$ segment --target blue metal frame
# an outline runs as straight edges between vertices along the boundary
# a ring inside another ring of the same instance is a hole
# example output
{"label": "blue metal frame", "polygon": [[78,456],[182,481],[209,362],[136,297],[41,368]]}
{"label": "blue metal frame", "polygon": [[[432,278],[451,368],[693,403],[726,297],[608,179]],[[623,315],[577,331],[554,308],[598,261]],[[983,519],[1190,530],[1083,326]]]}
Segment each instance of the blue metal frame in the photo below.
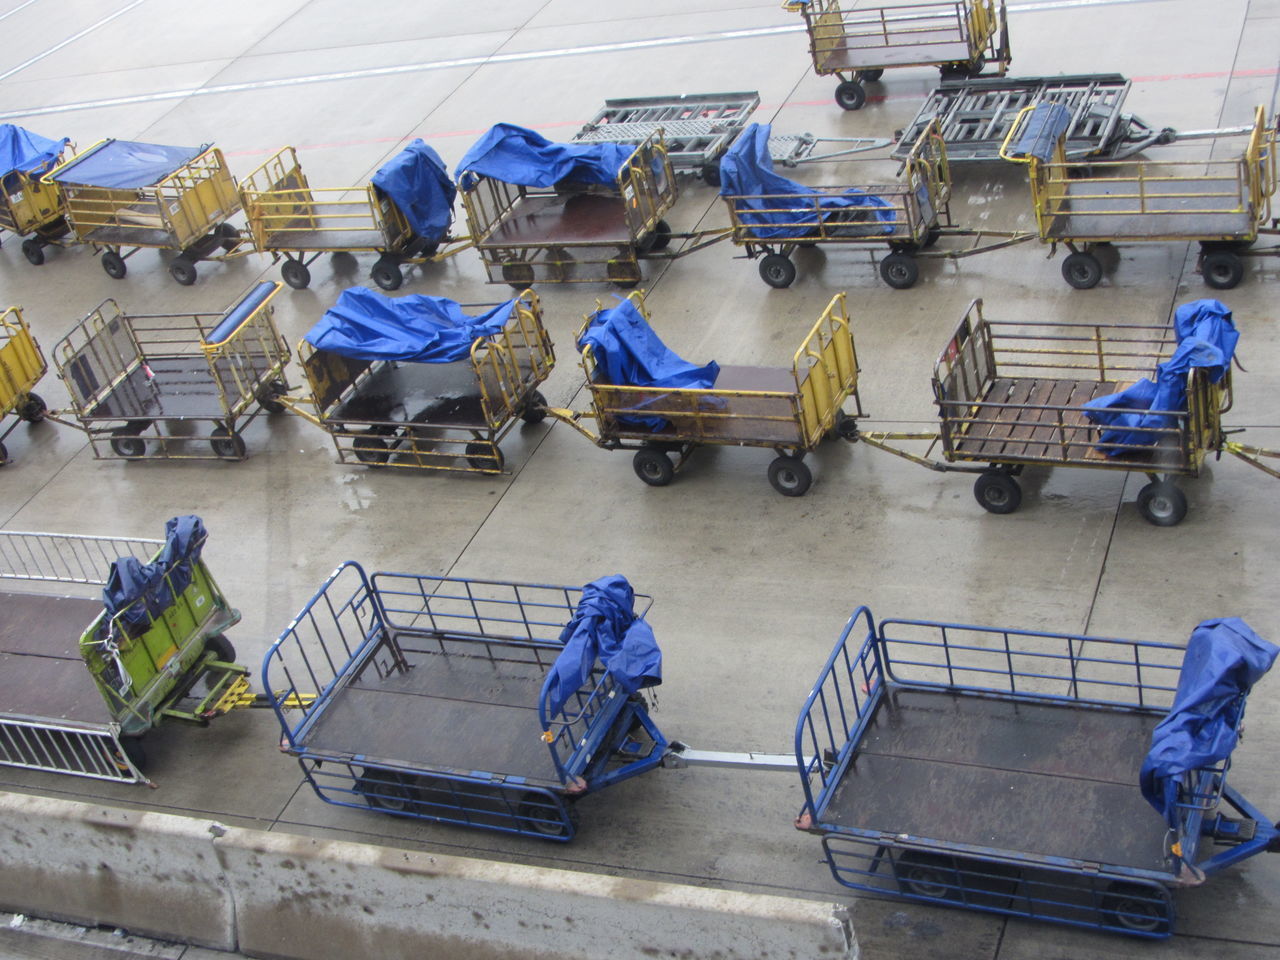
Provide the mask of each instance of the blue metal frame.
{"label": "blue metal frame", "polygon": [[[1230,761],[1188,773],[1179,786],[1179,800],[1169,824],[1167,871],[1152,871],[958,843],[934,838],[860,830],[824,820],[832,795],[843,778],[882,699],[894,689],[936,689],[1007,700],[1059,704],[1162,716],[1173,701],[1184,648],[1177,645],[917,620],[884,620],[878,626],[864,605],[853,612],[799,714],[794,742],[804,801],[796,827],[820,835],[834,879],[846,886],[913,899],[1151,937],[1167,937],[1174,929],[1173,887],[1192,883],[1261,852],[1280,850],[1280,829],[1225,782]],[[1198,861],[1204,836],[1227,846]],[[1241,819],[1217,812],[1223,802]],[[1251,821],[1252,836],[1239,822]]]}

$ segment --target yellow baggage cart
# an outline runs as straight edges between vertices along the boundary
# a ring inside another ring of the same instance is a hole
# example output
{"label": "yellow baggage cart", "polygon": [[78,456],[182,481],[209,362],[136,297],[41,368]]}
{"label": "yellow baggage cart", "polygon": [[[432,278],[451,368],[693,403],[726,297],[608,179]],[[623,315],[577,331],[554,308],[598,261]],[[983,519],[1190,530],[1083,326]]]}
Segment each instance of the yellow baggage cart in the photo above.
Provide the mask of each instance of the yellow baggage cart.
{"label": "yellow baggage cart", "polygon": [[47,408],[45,401],[32,389],[46,372],[47,365],[39,346],[17,307],[9,307],[0,317],[0,420],[12,417],[7,426],[0,430],[0,466],[8,462],[7,450],[2,441],[11,434],[19,422],[37,423],[44,419]]}

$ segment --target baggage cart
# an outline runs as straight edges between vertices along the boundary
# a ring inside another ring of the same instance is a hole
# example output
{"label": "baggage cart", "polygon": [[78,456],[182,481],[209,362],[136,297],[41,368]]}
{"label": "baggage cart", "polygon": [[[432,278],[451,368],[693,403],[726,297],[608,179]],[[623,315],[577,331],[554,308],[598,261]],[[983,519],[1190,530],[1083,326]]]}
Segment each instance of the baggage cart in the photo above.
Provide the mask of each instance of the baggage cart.
{"label": "baggage cart", "polygon": [[467,358],[445,363],[354,359],[300,341],[298,353],[311,396],[302,400],[283,399],[291,409],[325,429],[333,439],[340,462],[422,469],[501,473],[505,462],[499,443],[518,422],[534,424],[545,418],[545,400],[537,388],[549,375],[555,362],[553,343],[542,324],[540,301],[532,290],[525,290],[515,301],[508,320],[499,335],[476,338]]}
{"label": "baggage cart", "polygon": [[[575,587],[367,572],[354,561],[341,564],[285,630],[264,658],[263,675],[283,728],[282,750],[297,758],[305,778],[321,799],[333,804],[564,842],[577,832],[576,800],[659,766],[668,742],[649,715],[648,693],[641,689],[629,696],[598,660],[562,709],[553,709],[552,671],[582,590]],[[286,715],[280,707],[291,701],[305,703],[300,715]],[[650,598],[635,596],[635,615],[644,616]]]}
{"label": "baggage cart", "polygon": [[92,245],[108,275],[118,280],[127,274],[126,260],[145,247],[175,251],[168,268],[171,277],[182,285],[192,285],[197,279],[196,263],[202,260],[222,260],[254,252],[228,220],[241,210],[236,185],[220,150],[212,146],[182,147],[106,139],[77,154],[47,174],[43,180],[61,190],[63,213],[78,241]]}
{"label": "baggage cart", "polygon": [[162,560],[166,541],[3,531],[0,539],[0,765],[127,783],[145,783],[145,754],[140,737],[167,719],[206,725],[248,690],[248,669],[235,663],[235,649],[222,633],[240,620],[198,554],[205,538],[203,529],[173,563],[161,563],[154,589],[110,614],[102,601],[113,563],[124,557],[143,563]]}
{"label": "baggage cart", "polygon": [[[652,486],[667,486],[697,447],[706,444],[770,448],[777,454],[768,469],[768,481],[781,495],[796,497],[808,492],[813,476],[804,458],[828,436],[857,437],[856,418],[863,415],[857,390],[857,359],[844,294],[835,295],[794,353],[790,367],[721,366],[713,387],[707,389],[633,386],[606,383],[590,344],[582,347],[581,362],[591,400],[590,410],[547,409],[548,415],[567,423],[603,449],[634,451],[633,468],[639,479]],[[650,319],[638,290],[627,297],[646,320]],[[575,340],[580,343],[596,314],[587,317]],[[848,415],[842,407],[852,398],[856,412]],[[639,418],[660,420],[662,425],[655,429]],[[582,421],[595,420],[594,432]]]}
{"label": "baggage cart", "polygon": [[0,425],[0,467],[8,462],[8,453],[2,441],[11,434],[19,422],[37,423],[44,420],[47,409],[46,402],[32,390],[47,370],[45,358],[18,308],[10,307],[0,315],[0,422],[12,415],[7,427]]}
{"label": "baggage cart", "polygon": [[282,260],[281,277],[292,289],[305,289],[311,281],[310,266],[319,256],[369,252],[379,254],[369,276],[383,290],[396,290],[403,284],[403,265],[437,263],[469,247],[466,238],[454,238],[447,233],[435,238],[419,236],[394,198],[373,183],[347,188],[316,188],[309,184],[293,146],[282,148],[240,182],[239,192],[254,248]]}
{"label": "baggage cart", "polygon": [[65,218],[59,188],[42,180],[45,173],[62,163],[69,145],[69,139],[51,140],[10,124],[0,124],[0,228],[23,238],[21,249],[28,262],[37,267],[45,262],[44,248],[49,245],[62,245],[70,230]]}
{"label": "baggage cart", "polygon": [[[916,620],[874,620],[866,606],[856,609],[801,709],[794,742],[805,802],[795,826],[820,837],[835,881],[857,890],[1147,937],[1166,937],[1174,931],[1174,890],[1197,885],[1216,872],[1264,851],[1280,850],[1280,830],[1226,780],[1230,759],[1196,765],[1176,781],[1176,802],[1165,817],[1145,800],[1138,782],[1154,729],[1174,702],[1183,650],[1180,645]],[[1243,715],[1247,687],[1232,704],[1236,728]]]}
{"label": "baggage cart", "polygon": [[[1175,346],[1169,327],[1131,324],[1018,323],[985,319],[982,299],[972,301],[934,367],[932,386],[940,423],[937,433],[858,431],[857,439],[935,470],[977,473],[974,496],[989,513],[1006,514],[1017,510],[1023,497],[1017,478],[1027,466],[1059,466],[1145,473],[1149,481],[1139,492],[1136,505],[1144,518],[1155,525],[1172,526],[1184,519],[1188,502],[1173,478],[1198,476],[1209,454],[1231,453],[1276,476],[1280,474],[1257,459],[1277,454],[1229,441],[1221,417],[1231,407],[1232,381],[1229,367],[1221,381],[1214,383],[1204,367],[1192,367],[1186,380],[1186,410],[1131,412],[1160,415],[1165,425],[1134,428],[1124,437],[1113,437],[1115,427],[1086,418],[1085,402],[1120,391],[1141,378],[1154,375],[1156,364],[1172,355]],[[924,455],[917,455],[900,445],[904,441],[928,442]]]}
{"label": "baggage cart", "polygon": [[1064,126],[1070,120],[1064,107],[1046,105],[1024,109],[1009,130],[1001,149],[1002,158],[1028,164],[1032,199],[1040,241],[1050,244],[1052,253],[1062,243],[1070,252],[1061,265],[1064,279],[1075,289],[1089,289],[1099,284],[1105,268],[1096,251],[1114,243],[1192,241],[1200,243],[1198,266],[1206,285],[1214,289],[1233,289],[1244,276],[1243,257],[1277,250],[1247,250],[1263,234],[1275,235],[1270,202],[1276,188],[1275,129],[1267,127],[1265,109],[1259,106],[1243,152],[1229,159],[1088,161],[1067,159]]}
{"label": "baggage cart", "polygon": [[664,250],[672,238],[670,226],[663,218],[677,198],[676,178],[662,137],[655,133],[640,143],[618,170],[613,190],[579,190],[563,185],[545,188],[529,187],[458,170],[470,236],[484,263],[490,283],[505,282],[521,290],[536,282],[567,283],[610,281],[623,288],[634,287],[641,279],[639,259]]}
{"label": "baggage cart", "polygon": [[944,78],[979,75],[990,63],[1003,75],[1011,58],[1004,0],[948,0],[941,2],[887,4],[844,10],[839,0],[785,0],[783,8],[803,15],[815,71],[820,76],[836,75],[840,81],[834,99],[845,110],[860,110],[868,96],[863,83],[879,81],[885,69],[915,66],[939,66]]}
{"label": "baggage cart", "polygon": [[55,364],[71,398],[71,414],[88,436],[96,458],[166,458],[244,460],[247,449],[240,431],[264,410],[271,413],[283,411],[282,397],[288,388],[283,374],[291,354],[274,326],[272,299],[282,286],[275,282],[258,283],[223,313],[146,315],[126,315],[114,300],[107,299],[77,324],[54,348]]}

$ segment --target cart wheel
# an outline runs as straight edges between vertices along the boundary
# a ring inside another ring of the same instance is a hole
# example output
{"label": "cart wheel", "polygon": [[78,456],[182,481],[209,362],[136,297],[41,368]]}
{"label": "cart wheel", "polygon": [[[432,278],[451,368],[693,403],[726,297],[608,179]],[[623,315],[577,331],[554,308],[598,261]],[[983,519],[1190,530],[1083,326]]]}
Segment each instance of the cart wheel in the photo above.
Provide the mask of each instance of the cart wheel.
{"label": "cart wheel", "polygon": [[969,75],[969,64],[962,62],[954,62],[939,66],[941,79],[944,81],[954,81],[967,79]]}
{"label": "cart wheel", "polygon": [[522,261],[510,261],[502,264],[501,272],[503,280],[516,289],[522,290],[534,283],[535,275],[533,265]]}
{"label": "cart wheel", "polygon": [[101,257],[101,262],[103,269],[110,278],[117,279],[121,279],[127,274],[127,267],[123,257],[113,251],[105,251]]}
{"label": "cart wheel", "polygon": [[113,433],[110,442],[111,448],[116,455],[125,459],[135,460],[144,457],[146,452],[146,444],[143,438],[134,433],[128,432],[127,428]]}
{"label": "cart wheel", "polygon": [[286,259],[281,268],[281,276],[285,283],[293,289],[305,289],[310,285],[311,275],[307,266],[301,260]]}
{"label": "cart wheel", "polygon": [[1114,882],[1108,887],[1108,891],[1101,901],[1101,908],[1104,918],[1117,928],[1139,934],[1163,935],[1169,933],[1169,906],[1167,894],[1155,888],[1132,883]]}
{"label": "cart wheel", "polygon": [[287,395],[288,389],[284,381],[275,379],[259,388],[256,398],[261,408],[271,415],[285,412],[287,408],[278,398]]}
{"label": "cart wheel", "polygon": [[892,253],[882,259],[879,266],[880,275],[886,284],[895,289],[906,289],[911,287],[917,282],[919,275],[919,264],[913,256],[903,253]]}
{"label": "cart wheel", "polygon": [[215,455],[220,458],[230,460],[243,460],[246,455],[246,447],[243,438],[237,433],[230,431],[226,426],[216,426],[210,436],[210,445]]}
{"label": "cart wheel", "polygon": [[403,273],[399,264],[394,259],[384,256],[374,264],[370,275],[376,285],[381,289],[387,291],[393,291],[399,289],[403,282]]}
{"label": "cart wheel", "polygon": [[355,790],[362,794],[369,806],[391,814],[410,814],[414,805],[414,789],[407,783],[402,775],[395,772],[365,767],[356,783]]}
{"label": "cart wheel", "polygon": [[522,828],[539,836],[550,838],[571,838],[576,832],[579,819],[575,807],[569,802],[563,808],[546,795],[530,793],[520,800],[517,806],[517,817]]}
{"label": "cart wheel", "polygon": [[840,83],[837,87],[835,93],[835,101],[841,108],[851,111],[860,109],[866,102],[866,91],[860,83],[855,80]]}
{"label": "cart wheel", "polygon": [[940,227],[935,226],[929,228],[924,237],[922,243],[922,248],[927,249],[933,247],[941,239],[942,232]]}
{"label": "cart wheel", "polygon": [[504,458],[500,449],[494,445],[480,442],[468,444],[465,449],[465,456],[470,466],[474,469],[482,471],[500,473],[504,464]]}
{"label": "cart wheel", "polygon": [[966,73],[967,78],[976,78],[981,75],[987,64],[984,56],[978,55],[968,66]]}
{"label": "cart wheel", "polygon": [[[212,655],[212,659],[223,663],[232,664],[236,663],[236,651],[234,646],[223,634],[214,634],[205,639],[205,652]],[[213,689],[218,681],[217,675],[211,672],[206,672],[204,678],[204,685],[207,690]]]}
{"label": "cart wheel", "polygon": [[642,481],[651,486],[658,487],[669,485],[673,481],[675,470],[671,460],[666,452],[651,446],[645,446],[637,450],[633,458],[633,470]]}
{"label": "cart wheel", "polygon": [[880,80],[884,72],[883,68],[874,68],[856,71],[856,75],[857,79],[863,82],[876,82]]}
{"label": "cart wheel", "polygon": [[1243,277],[1244,269],[1243,261],[1236,253],[1226,250],[1216,250],[1204,254],[1201,264],[1201,268],[1204,284],[1213,289],[1231,289],[1237,286]]}
{"label": "cart wheel", "polygon": [[241,233],[237,228],[228,223],[222,223],[216,229],[214,234],[220,238],[220,244],[223,250],[230,253],[240,246],[243,241]]}
{"label": "cart wheel", "polygon": [[33,392],[27,394],[24,402],[19,405],[18,412],[19,418],[29,423],[36,423],[42,421],[48,408],[46,402],[37,394]]}
{"label": "cart wheel", "polygon": [[895,877],[903,893],[932,900],[953,900],[960,892],[955,859],[948,856],[905,851],[898,856],[894,864]]}
{"label": "cart wheel", "polygon": [[45,255],[43,250],[43,246],[36,238],[29,238],[24,240],[21,246],[22,252],[29,263],[35,266],[41,266],[45,261]]}
{"label": "cart wheel", "polygon": [[780,289],[790,286],[796,276],[796,267],[786,255],[775,253],[769,253],[762,258],[759,267],[759,273],[764,282],[773,288]]}
{"label": "cart wheel", "polygon": [[610,259],[606,265],[606,274],[608,279],[621,289],[632,289],[640,282],[641,278],[638,264],[628,259]]}
{"label": "cart wheel", "polygon": [[7,449],[4,444],[0,441],[0,466],[2,466],[9,462],[7,451]]}
{"label": "cart wheel", "polygon": [[1084,252],[1076,252],[1068,255],[1064,260],[1061,268],[1063,277],[1070,286],[1076,289],[1090,289],[1094,287],[1100,282],[1102,275],[1101,263],[1093,254]]}
{"label": "cart wheel", "polygon": [[1017,510],[1021,502],[1021,489],[1015,478],[1003,472],[989,470],[980,475],[974,484],[974,495],[980,505],[989,512],[997,514],[1008,514]]}
{"label": "cart wheel", "polygon": [[536,390],[532,390],[527,398],[520,415],[523,422],[527,424],[536,424],[542,422],[547,416],[546,408],[547,404],[546,397]]}
{"label": "cart wheel", "polygon": [[779,456],[770,463],[768,470],[768,480],[775,490],[785,496],[796,497],[804,495],[812,485],[812,473],[799,457]]}
{"label": "cart wheel", "polygon": [[373,466],[380,466],[386,464],[390,457],[390,450],[386,441],[377,435],[365,434],[355,438],[352,448],[356,457],[360,462]]}
{"label": "cart wheel", "polygon": [[705,162],[700,173],[704,183],[715,188],[719,188],[722,182],[720,166],[720,159]]}
{"label": "cart wheel", "polygon": [[665,249],[670,243],[672,231],[670,226],[665,220],[659,219],[655,225],[654,229],[647,239],[644,252],[648,253]]}
{"label": "cart wheel", "polygon": [[1184,493],[1170,480],[1158,480],[1147,483],[1139,492],[1137,502],[1140,513],[1151,524],[1159,526],[1175,526],[1185,518],[1187,511],[1187,501]]}
{"label": "cart wheel", "polygon": [[848,415],[841,412],[840,416],[835,425],[836,432],[839,437],[850,442],[856,442],[860,436],[858,423],[856,418]]}
{"label": "cart wheel", "polygon": [[123,771],[127,771],[127,764],[123,761],[127,759],[128,764],[132,764],[133,768],[140,772],[144,770],[147,764],[147,756],[140,736],[127,737],[122,735],[118,741],[123,757],[117,756],[116,765]]}
{"label": "cart wheel", "polygon": [[197,274],[195,263],[189,259],[184,254],[175,258],[169,265],[169,273],[176,282],[184,286],[191,286],[196,282]]}

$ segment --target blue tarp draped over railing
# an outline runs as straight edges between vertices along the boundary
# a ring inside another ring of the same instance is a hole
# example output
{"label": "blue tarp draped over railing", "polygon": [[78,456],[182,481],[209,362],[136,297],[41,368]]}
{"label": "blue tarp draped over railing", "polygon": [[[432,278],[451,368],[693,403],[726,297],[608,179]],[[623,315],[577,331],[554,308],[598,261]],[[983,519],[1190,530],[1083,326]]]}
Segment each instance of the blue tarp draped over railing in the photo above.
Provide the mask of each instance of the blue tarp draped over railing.
{"label": "blue tarp draped over railing", "polygon": [[1239,338],[1229,309],[1218,300],[1202,299],[1182,305],[1175,311],[1174,330],[1178,345],[1172,357],[1157,366],[1156,381],[1144,378],[1122,391],[1094,399],[1085,404],[1085,414],[1092,422],[1110,428],[1101,432],[1100,443],[1120,445],[1102,448],[1112,455],[1126,452],[1122,447],[1154,443],[1161,437],[1156,431],[1176,425],[1175,413],[1187,410],[1186,382],[1189,371],[1195,367],[1205,368],[1212,383],[1218,383],[1226,376]]}
{"label": "blue tarp draped over railing", "polygon": [[1238,729],[1246,695],[1257,681],[1270,669],[1280,649],[1257,635],[1243,620],[1233,617],[1202,621],[1193,631],[1184,656],[1175,698],[1166,717],[1157,725],[1152,735],[1152,744],[1140,771],[1141,793],[1170,824],[1175,826],[1179,777],[1188,772],[1213,767],[1229,758],[1238,740]]}
{"label": "blue tarp draped over railing", "polygon": [[[720,367],[713,361],[699,367],[682,359],[665,345],[630,299],[624,299],[614,307],[596,311],[578,342],[579,350],[590,344],[596,364],[596,381],[608,385],[686,389],[707,389],[714,386]],[[660,430],[668,422],[660,417],[628,416],[625,422]]]}
{"label": "blue tarp draped over railing", "polygon": [[177,598],[191,583],[194,566],[199,559],[206,532],[201,519],[193,515],[174,517],[166,523],[166,543],[154,561],[144,564],[135,557],[122,557],[113,562],[102,594],[108,623],[117,616],[130,634],[145,631],[153,621],[171,607]]}
{"label": "blue tarp draped over railing", "polygon": [[52,140],[13,124],[0,124],[0,180],[17,171],[38,175],[50,169],[70,139]]}
{"label": "blue tarp draped over railing", "polygon": [[1038,104],[1032,111],[1023,127],[1022,134],[1012,146],[1009,152],[1014,156],[1024,157],[1033,156],[1044,162],[1051,160],[1058,140],[1070,125],[1072,114],[1067,108],[1060,104],[1052,102]]}
{"label": "blue tarp draped over railing", "polygon": [[434,243],[444,237],[452,223],[456,188],[448,175],[446,165],[436,151],[420,139],[415,139],[408,146],[379,169],[372,178],[373,185],[392,199],[407,219],[415,235]]}
{"label": "blue tarp draped over railing", "polygon": [[385,360],[432,363],[446,363],[468,358],[474,341],[501,333],[506,324],[516,301],[509,300],[477,316],[465,315],[460,304],[445,298],[420,295],[391,298],[365,287],[356,286],[343,291],[338,300],[306,334],[305,339],[315,347],[351,358],[374,361]]}
{"label": "blue tarp draped over railing", "polygon": [[[893,234],[896,217],[891,206],[882,199],[852,187],[839,194],[824,193],[775,174],[768,145],[771,129],[769,125],[753,123],[745,128],[722,158],[720,164],[721,196],[731,198],[740,221],[755,228],[750,233],[760,240],[802,238],[815,232],[822,223],[840,223],[848,220],[853,211],[870,213],[873,233]],[[788,201],[795,205],[786,209]]]}
{"label": "blue tarp draped over railing", "polygon": [[598,660],[624,695],[661,683],[661,653],[649,624],[634,613],[634,592],[627,579],[620,575],[611,575],[593,581],[585,586],[572,618],[559,635],[564,647],[553,664],[544,687],[548,694],[547,717],[555,717],[590,678],[593,665]]}
{"label": "blue tarp draped over railing", "polygon": [[208,144],[196,147],[169,146],[118,140],[108,140],[71,162],[51,178],[57,182],[110,189],[131,189],[156,184],[207,150]]}
{"label": "blue tarp draped over railing", "polygon": [[609,143],[559,143],[551,141],[534,131],[511,124],[501,123],[494,126],[467,151],[457,168],[462,189],[471,190],[481,176],[507,183],[531,187],[550,187],[561,181],[615,186],[619,172],[636,148],[632,145]]}

